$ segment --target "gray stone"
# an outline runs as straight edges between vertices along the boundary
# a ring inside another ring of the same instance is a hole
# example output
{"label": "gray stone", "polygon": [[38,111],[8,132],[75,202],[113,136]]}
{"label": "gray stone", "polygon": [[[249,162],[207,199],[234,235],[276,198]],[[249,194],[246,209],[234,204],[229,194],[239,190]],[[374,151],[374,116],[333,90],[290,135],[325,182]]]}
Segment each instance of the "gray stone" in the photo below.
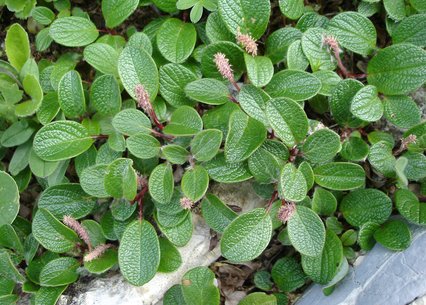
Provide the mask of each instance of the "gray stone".
{"label": "gray stone", "polygon": [[[296,303],[296,305],[402,305],[407,304],[419,297],[426,295],[426,257],[423,252],[426,248],[426,231],[424,227],[412,226],[413,239],[412,244],[409,248],[401,252],[393,252],[388,250],[377,244],[367,255],[358,257],[354,265],[342,282],[337,285],[333,293],[329,296],[324,296],[322,292],[322,287],[316,284],[311,286]],[[413,303],[417,305],[423,305],[421,298],[418,303]]]}

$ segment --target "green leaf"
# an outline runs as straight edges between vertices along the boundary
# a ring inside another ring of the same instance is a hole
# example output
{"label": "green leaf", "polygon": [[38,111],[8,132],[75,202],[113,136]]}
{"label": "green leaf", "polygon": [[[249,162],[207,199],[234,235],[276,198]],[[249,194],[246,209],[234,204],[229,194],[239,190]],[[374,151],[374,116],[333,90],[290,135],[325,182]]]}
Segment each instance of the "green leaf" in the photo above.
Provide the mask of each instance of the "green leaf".
{"label": "green leaf", "polygon": [[380,141],[383,141],[388,143],[391,147],[392,149],[393,145],[394,147],[395,141],[392,134],[386,132],[380,131],[375,131],[368,133],[367,137],[369,142],[374,145]]}
{"label": "green leaf", "polygon": [[28,35],[23,27],[20,24],[16,23],[11,25],[7,31],[5,41],[5,51],[8,59],[11,65],[19,71],[30,57],[30,47]]}
{"label": "green leaf", "polygon": [[8,252],[6,251],[1,251],[0,254],[0,276],[3,278],[11,280],[17,283],[23,283],[25,279],[19,272],[12,261],[10,256]]}
{"label": "green leaf", "polygon": [[410,246],[412,238],[412,236],[409,228],[405,222],[398,220],[389,220],[378,228],[374,233],[374,239],[378,242],[383,246],[391,250],[396,251],[400,251],[404,250]]}
{"label": "green leaf", "polygon": [[191,152],[194,158],[199,161],[208,161],[212,159],[218,152],[221,145],[223,136],[221,131],[216,129],[206,129],[199,132],[195,135],[191,141]]}
{"label": "green leaf", "polygon": [[41,245],[48,250],[57,253],[64,253],[69,251],[73,249],[79,241],[77,234],[72,230],[57,220],[47,209],[39,208],[34,217],[32,224],[32,231],[34,236]]}
{"label": "green leaf", "polygon": [[340,138],[338,134],[328,128],[324,128],[314,132],[307,138],[301,150],[304,157],[312,163],[322,163],[330,160],[341,150]]}
{"label": "green leaf", "polygon": [[186,96],[198,102],[211,105],[218,105],[223,104],[229,101],[230,93],[228,87],[222,82],[215,79],[207,78],[203,78],[191,82],[186,85],[184,89]]}
{"label": "green leaf", "polygon": [[296,40],[290,44],[287,51],[287,55],[286,60],[288,69],[293,70],[298,70],[305,71],[309,64],[308,60],[303,52],[302,46],[301,44],[301,40]]}
{"label": "green leaf", "polygon": [[287,163],[282,169],[280,176],[279,184],[278,186],[280,197],[286,200],[291,201],[296,201],[294,202],[302,201],[305,197],[307,193],[307,184],[304,176],[302,172],[295,167],[292,163]]}
{"label": "green leaf", "polygon": [[126,141],[126,145],[129,151],[135,156],[142,159],[149,159],[158,156],[160,152],[161,144],[157,139],[150,135],[141,133],[130,136]]}
{"label": "green leaf", "polygon": [[278,137],[289,147],[293,147],[298,142],[304,140],[309,129],[307,116],[301,106],[291,99],[285,98],[276,98],[269,101],[266,108],[266,115],[277,137]]}
{"label": "green leaf", "polygon": [[23,86],[25,93],[32,98],[16,105],[15,112],[16,116],[23,117],[32,115],[40,108],[43,98],[43,93],[42,89],[38,80],[34,75],[29,74],[25,76],[23,82]]}
{"label": "green leaf", "polygon": [[93,43],[84,48],[83,56],[84,54],[84,60],[97,70],[105,74],[110,74],[118,77],[118,72],[117,70],[119,54],[116,49],[109,45],[105,43]]}
{"label": "green leaf", "polygon": [[116,114],[112,120],[112,124],[116,130],[125,135],[131,136],[136,135],[140,133],[150,133],[152,128],[151,122],[149,118],[141,111],[136,109],[130,109],[125,109]]}
{"label": "green leaf", "polygon": [[395,164],[396,160],[392,153],[393,144],[386,141],[379,141],[370,147],[370,152],[368,156],[368,160],[373,168],[382,174],[386,177],[395,177]]}
{"label": "green leaf", "polygon": [[74,70],[71,70],[64,75],[59,82],[58,91],[59,104],[66,117],[73,118],[78,117],[84,114],[86,109],[85,98],[81,78],[78,72]]}
{"label": "green leaf", "polygon": [[364,170],[360,165],[352,163],[338,162],[332,162],[319,166],[314,169],[315,182],[321,186],[329,189],[336,190],[349,190],[361,187],[363,187],[365,183],[365,174]]}
{"label": "green leaf", "polygon": [[184,195],[190,199],[194,202],[196,202],[202,198],[206,192],[208,188],[209,184],[209,176],[207,171],[201,166],[198,165],[193,168],[185,171],[185,173],[182,178],[181,185]]}
{"label": "green leaf", "polygon": [[330,216],[336,211],[337,205],[337,201],[335,197],[331,192],[319,187],[317,187],[313,195],[312,202],[312,210],[319,214],[320,215]]}
{"label": "green leaf", "polygon": [[411,0],[409,1],[412,7],[419,12],[426,12],[426,3],[425,3],[421,0]]}
{"label": "green leaf", "polygon": [[168,13],[172,13],[177,11],[176,4],[177,4],[176,0],[152,0],[153,4],[161,10]]}
{"label": "green leaf", "polygon": [[318,215],[309,208],[302,206],[296,205],[296,208],[293,214],[288,221],[287,225],[290,241],[297,251],[306,256],[317,256],[321,254],[324,247],[326,235],[324,226]]}
{"label": "green leaf", "polygon": [[69,159],[78,155],[89,149],[93,142],[86,129],[79,123],[72,121],[56,121],[48,124],[41,128],[34,137],[33,148],[36,154],[42,159],[46,161],[56,161]]}
{"label": "green leaf", "polygon": [[264,270],[259,270],[261,271],[258,271],[254,274],[253,281],[256,287],[262,290],[267,291],[268,291],[272,289],[274,283],[271,280],[271,275],[268,271]]}
{"label": "green leaf", "polygon": [[178,19],[174,18],[170,18],[162,24],[157,33],[157,45],[160,52],[168,61],[175,63],[182,63],[190,56],[195,46],[197,35],[195,27],[192,23],[185,23]]}
{"label": "green leaf", "polygon": [[220,243],[221,247],[222,255],[227,259],[234,262],[244,262],[252,260],[259,256],[268,245],[272,234],[272,224],[271,219],[264,209],[260,208],[256,208],[235,218],[225,229]]}
{"label": "green leaf", "polygon": [[53,40],[49,35],[49,28],[45,28],[38,32],[35,38],[35,40],[36,50],[40,52],[44,51],[48,48],[49,48]]}
{"label": "green leaf", "polygon": [[339,75],[335,72],[330,70],[321,70],[316,72],[312,74],[319,79],[321,81],[322,85],[321,89],[319,92],[319,94],[327,96],[331,96],[333,91],[336,87],[338,83],[342,80]]}
{"label": "green leaf", "polygon": [[217,11],[209,14],[207,18],[206,27],[206,35],[211,43],[213,43],[221,41],[235,41],[235,36],[228,29]]}
{"label": "green leaf", "polygon": [[180,202],[176,202],[172,200],[172,204],[175,205],[176,203],[179,204],[180,210],[179,212],[175,213],[178,207],[174,208],[174,210],[172,211],[167,210],[167,204],[162,206],[161,204],[156,203],[156,206],[161,208],[156,210],[155,218],[156,222],[163,228],[168,229],[172,229],[180,225],[187,220],[188,214],[189,214],[189,210],[185,209],[182,208]]}
{"label": "green leaf", "polygon": [[244,181],[249,179],[252,177],[246,164],[242,162],[233,162],[231,163],[227,162],[223,153],[218,153],[214,158],[207,162],[202,165],[208,171],[210,178],[218,182],[225,183],[234,183]]}
{"label": "green leaf", "polygon": [[188,98],[184,89],[186,85],[197,79],[196,75],[192,71],[185,67],[181,65],[177,64],[166,64],[160,68],[160,91],[161,95],[168,103],[174,107],[178,107],[184,105],[193,106],[194,102],[189,99]]}
{"label": "green leaf", "polygon": [[180,267],[182,263],[182,259],[180,254],[176,247],[167,239],[163,237],[159,238],[160,253],[161,253],[160,257],[160,261],[158,269],[158,272],[168,273],[172,272],[176,270]]}
{"label": "green leaf", "polygon": [[362,250],[364,250],[368,251],[372,249],[376,242],[373,237],[374,233],[379,227],[380,225],[373,222],[367,222],[367,223],[361,226],[360,229],[358,236],[358,242]]}
{"label": "green leaf", "polygon": [[286,57],[287,51],[290,45],[295,41],[300,40],[302,33],[298,29],[291,27],[285,27],[277,30],[272,33],[268,37],[266,41],[266,50],[265,55],[269,57],[272,60],[273,64],[283,61]]}
{"label": "green leaf", "polygon": [[273,295],[267,295],[266,293],[260,292],[253,292],[255,293],[251,293],[243,298],[240,302],[239,305],[277,305],[277,298]]}
{"label": "green leaf", "polygon": [[222,233],[226,228],[238,215],[232,210],[216,196],[212,194],[207,194],[203,200],[201,204],[201,210],[203,217],[206,222],[208,226],[217,232]]}
{"label": "green leaf", "polygon": [[261,89],[254,86],[250,84],[247,84],[242,87],[238,95],[238,101],[241,107],[248,115],[257,120],[261,122],[266,126],[268,126],[269,122],[266,116],[265,112],[267,103],[270,99],[270,96]]}
{"label": "green leaf", "polygon": [[163,304],[168,305],[186,305],[186,303],[184,299],[182,289],[182,285],[178,284],[177,284],[173,286],[164,294],[163,303]]}
{"label": "green leaf", "polygon": [[68,287],[66,284],[65,286],[53,287],[40,287],[35,293],[34,304],[37,305],[55,305],[59,299],[60,297],[67,288]]}
{"label": "green leaf", "polygon": [[0,227],[6,224],[12,224],[18,214],[20,206],[19,200],[20,198],[18,187],[14,179],[10,175],[3,171],[0,171]]}
{"label": "green leaf", "polygon": [[376,86],[379,92],[390,95],[407,94],[417,89],[424,84],[426,75],[426,51],[418,47],[411,44],[396,44],[380,50],[368,63],[367,72],[368,76],[367,79],[369,84]]}
{"label": "green leaf", "polygon": [[343,142],[342,147],[340,154],[344,159],[351,161],[361,161],[365,159],[369,153],[369,147],[365,141],[358,137],[352,136]]}
{"label": "green leaf", "polygon": [[404,189],[398,189],[395,194],[395,203],[396,207],[401,215],[408,220],[413,223],[421,225],[426,225],[426,205],[422,204],[414,193],[408,190]]}
{"label": "green leaf", "polygon": [[166,145],[161,148],[161,157],[173,164],[177,164],[181,165],[187,162],[189,157],[189,153],[186,149],[179,145],[173,144],[168,144],[170,145]]}
{"label": "green leaf", "polygon": [[158,91],[159,81],[157,66],[151,56],[143,48],[136,48],[129,46],[124,48],[119,57],[118,62],[118,69],[119,75],[124,87],[128,93],[133,99],[137,100],[135,89],[136,86],[142,84],[148,93],[151,102],[154,101]]}
{"label": "green leaf", "polygon": [[311,166],[308,162],[304,161],[299,165],[299,169],[302,173],[303,174],[307,184],[307,189],[309,190],[313,187],[314,183],[314,174]]}
{"label": "green leaf", "polygon": [[292,20],[294,20],[299,19],[304,12],[304,1],[302,0],[279,0],[279,6],[282,13],[287,17]]}
{"label": "green leaf", "polygon": [[248,33],[256,39],[258,39],[262,36],[266,29],[269,21],[270,11],[271,10],[270,1],[264,0],[260,0],[255,3],[249,0],[234,1],[230,0],[218,0],[218,11],[224,23],[233,34],[236,35],[239,29],[243,33]]}
{"label": "green leaf", "polygon": [[343,258],[343,249],[342,244],[340,240],[334,232],[330,230],[326,230],[326,237],[324,247],[322,251],[321,255],[313,257],[302,255],[302,266],[305,273],[315,282],[321,284],[326,284],[332,280],[336,274],[340,263]]}
{"label": "green leaf", "polygon": [[35,295],[35,305],[54,305],[59,299],[62,294],[67,288],[69,286],[61,286],[57,287],[41,287],[37,292]]}
{"label": "green leaf", "polygon": [[265,90],[271,97],[282,97],[289,98],[295,101],[301,101],[306,100],[314,96],[319,92],[321,88],[321,84],[320,80],[310,73],[302,71],[296,70],[283,70],[274,75],[272,79],[266,87]]}
{"label": "green leaf", "polygon": [[418,181],[426,177],[426,157],[423,153],[419,153],[410,151],[408,151],[402,155],[403,157],[407,158],[408,162],[407,166],[405,168],[404,173],[409,180]]}
{"label": "green leaf", "polygon": [[188,136],[193,135],[202,130],[203,126],[203,123],[201,118],[197,111],[193,108],[188,106],[181,106],[174,111],[170,119],[169,124],[165,127],[163,131],[164,133],[176,136]]}
{"label": "green leaf", "polygon": [[131,46],[137,48],[141,48],[145,49],[152,57],[152,44],[150,39],[147,34],[146,34],[142,32],[137,32],[130,36],[130,37],[127,43],[127,46]]}
{"label": "green leaf", "polygon": [[333,91],[330,100],[329,99],[331,114],[332,112],[333,117],[340,125],[350,127],[357,127],[361,125],[363,121],[353,115],[351,111],[352,102],[354,98],[357,94],[363,87],[362,83],[356,80],[352,79],[346,79],[339,82]]}
{"label": "green leaf", "polygon": [[149,178],[149,191],[153,199],[162,204],[169,203],[173,195],[174,185],[173,173],[172,168],[168,163],[162,163],[156,167],[152,172]]}
{"label": "green leaf", "polygon": [[354,52],[365,56],[371,53],[376,47],[376,40],[377,36],[375,28],[372,22],[368,18],[357,12],[344,12],[336,15],[327,25],[327,32],[334,36],[342,47]]}
{"label": "green leaf", "polygon": [[177,225],[173,227],[165,227],[158,223],[157,222],[158,226],[161,231],[174,245],[178,247],[182,247],[186,245],[192,237],[193,230],[192,213],[188,213],[184,220]]}
{"label": "green leaf", "polygon": [[88,215],[92,211],[96,204],[96,200],[86,194],[80,186],[80,184],[72,183],[65,184],[61,184],[52,186],[43,191],[38,201],[38,207],[48,210],[54,216],[61,219],[65,216],[71,216],[78,219]]}
{"label": "green leaf", "polygon": [[[268,146],[262,145],[252,154],[248,160],[248,164],[250,171],[253,175],[256,180],[261,183],[272,183],[278,181],[281,170],[282,165],[284,164],[284,160],[282,160],[271,151]],[[286,149],[284,145],[284,149]]]}
{"label": "green leaf", "polygon": [[299,288],[305,284],[306,276],[303,271],[299,262],[293,257],[288,256],[278,259],[273,266],[271,272],[272,278],[277,287],[282,291],[286,292],[290,292],[295,290]]}
{"label": "green leaf", "polygon": [[92,84],[90,91],[90,99],[91,103],[97,112],[103,115],[108,115],[115,114],[119,112],[121,108],[121,93],[119,85],[117,81],[114,76],[110,75],[104,75],[97,78]]}
{"label": "green leaf", "polygon": [[21,240],[18,236],[14,228],[9,224],[5,224],[5,225],[0,226],[0,246],[6,248],[8,248],[15,251],[16,254],[24,254],[24,248],[22,244]]}
{"label": "green leaf", "polygon": [[224,147],[226,162],[240,162],[248,158],[265,140],[267,131],[264,125],[260,122],[248,116],[241,111],[236,111],[232,113],[229,122],[229,127],[227,136],[225,142],[225,149]]}
{"label": "green leaf", "polygon": [[51,122],[57,114],[59,112],[60,108],[58,101],[58,97],[56,92],[51,92],[44,96],[44,97],[41,105],[36,114],[38,119],[41,124],[45,125]]}
{"label": "green leaf", "polygon": [[185,301],[187,305],[215,305],[219,304],[220,300],[220,295],[218,287],[214,285],[214,281],[215,277],[214,273],[207,267],[196,267],[186,272],[182,279],[182,293]]}
{"label": "green leaf", "polygon": [[143,220],[141,221],[135,221],[128,225],[121,239],[118,254],[119,265],[122,274],[126,280],[133,285],[137,286],[141,286],[151,280],[156,273],[160,262],[160,246],[156,231],[148,221]]}
{"label": "green leaf", "polygon": [[95,24],[88,19],[81,17],[70,16],[57,19],[52,23],[50,27],[49,34],[54,41],[62,45],[69,47],[78,47],[87,45],[93,42],[98,38],[99,34]]}
{"label": "green leaf", "polygon": [[95,274],[100,274],[105,272],[112,268],[113,266],[117,264],[118,260],[118,255],[116,250],[114,249],[107,249],[101,256],[91,261],[87,262],[84,263],[84,266],[90,273]]}
{"label": "green leaf", "polygon": [[132,166],[134,162],[130,159],[124,158],[119,158],[112,162],[109,166],[105,178],[104,184],[106,192],[115,198],[119,198],[123,197],[129,200],[133,200],[135,198],[137,191],[137,176],[135,171]]}
{"label": "green leaf", "polygon": [[109,194],[106,192],[104,184],[104,178],[108,171],[108,164],[97,164],[92,166],[85,168],[80,176],[80,183],[82,188],[86,193],[90,195],[98,198],[102,198],[109,197]]}
{"label": "green leaf", "polygon": [[196,23],[201,19],[203,11],[203,7],[202,2],[197,2],[192,8],[190,14],[190,19],[192,23]]}
{"label": "green leaf", "polygon": [[53,260],[49,262],[45,265],[41,271],[40,276],[40,285],[48,287],[55,287],[69,284],[75,282],[78,278],[77,268],[81,265],[76,259],[69,257],[62,257]]}
{"label": "green leaf", "polygon": [[403,19],[398,25],[396,29],[392,33],[392,39],[394,44],[403,43],[410,43],[416,45],[420,47],[426,47],[426,14],[415,14]]}
{"label": "green leaf", "polygon": [[102,13],[104,17],[107,28],[113,28],[119,25],[123,22],[137,9],[139,2],[138,0],[102,0]]}
{"label": "green leaf", "polygon": [[31,15],[37,22],[38,23],[42,25],[48,25],[55,19],[55,15],[54,12],[47,7],[41,6],[37,6],[31,11]]}
{"label": "green leaf", "polygon": [[396,96],[384,96],[384,115],[388,121],[396,125],[401,128],[410,128],[420,123],[421,121],[421,113],[416,103],[409,96],[401,95]]}
{"label": "green leaf", "polygon": [[327,49],[323,44],[323,38],[326,34],[326,30],[318,27],[313,27],[306,30],[302,37],[301,41],[303,53],[304,53],[310,64],[311,68],[313,72],[320,70],[334,70],[336,66],[335,62]]}
{"label": "green leaf", "polygon": [[4,131],[1,137],[1,146],[6,147],[12,147],[17,146],[23,144],[31,137],[35,130],[34,126],[29,124],[29,122],[25,120],[20,120],[22,121],[15,122]]}
{"label": "green leaf", "polygon": [[272,61],[268,57],[262,56],[256,56],[254,57],[244,52],[244,58],[247,70],[247,74],[250,81],[253,85],[257,87],[261,87],[265,86],[269,83],[273,76],[274,72]]}
{"label": "green leaf", "polygon": [[347,221],[349,223],[354,226],[361,226],[368,222],[373,222],[380,224],[387,220],[391,213],[392,209],[392,201],[386,194],[376,189],[359,189],[350,193],[344,197],[340,205],[340,210]]}
{"label": "green leaf", "polygon": [[390,18],[396,21],[399,21],[405,18],[406,16],[405,1],[403,0],[383,0],[384,7]]}
{"label": "green leaf", "polygon": [[373,122],[378,120],[382,117],[383,113],[383,105],[381,101],[378,96],[378,92],[376,87],[371,85],[366,86],[361,88],[354,96],[351,103],[350,108],[351,113],[356,117],[364,121]]}

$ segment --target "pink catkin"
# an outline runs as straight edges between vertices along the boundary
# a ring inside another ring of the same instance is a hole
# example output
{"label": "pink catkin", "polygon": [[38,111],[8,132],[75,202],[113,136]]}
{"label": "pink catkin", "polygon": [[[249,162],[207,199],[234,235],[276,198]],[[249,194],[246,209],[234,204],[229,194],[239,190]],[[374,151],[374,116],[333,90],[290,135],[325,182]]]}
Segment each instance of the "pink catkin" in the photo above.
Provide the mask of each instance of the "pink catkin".
{"label": "pink catkin", "polygon": [[139,84],[135,86],[135,93],[139,107],[147,112],[148,112],[151,110],[151,106],[149,94],[148,93],[142,84]]}
{"label": "pink catkin", "polygon": [[339,47],[339,45],[336,38],[332,36],[324,36],[322,41],[324,45],[329,46],[331,50],[332,50],[336,53],[339,53],[341,51]]}
{"label": "pink catkin", "polygon": [[243,34],[238,30],[237,32],[236,39],[239,44],[243,46],[247,53],[253,56],[256,56],[258,51],[257,44],[253,37],[251,35],[247,34]]}
{"label": "pink catkin", "polygon": [[288,221],[291,218],[295,211],[295,205],[293,202],[289,202],[282,205],[278,211],[278,216],[277,214],[278,219],[284,223]]}
{"label": "pink catkin", "polygon": [[101,244],[84,256],[84,260],[85,262],[89,262],[99,257],[108,249],[112,247],[112,245],[110,244]]}
{"label": "pink catkin", "polygon": [[228,59],[225,54],[219,52],[214,55],[214,61],[219,72],[224,78],[228,79],[231,83],[235,82],[232,68],[230,64]]}
{"label": "pink catkin", "polygon": [[191,209],[194,203],[193,201],[186,197],[184,197],[180,199],[180,204],[183,209],[189,209],[187,210]]}
{"label": "pink catkin", "polygon": [[84,228],[77,220],[70,216],[64,216],[63,219],[63,223],[66,225],[78,234],[79,237],[85,242],[89,249],[90,251],[92,247],[89,236],[87,232]]}

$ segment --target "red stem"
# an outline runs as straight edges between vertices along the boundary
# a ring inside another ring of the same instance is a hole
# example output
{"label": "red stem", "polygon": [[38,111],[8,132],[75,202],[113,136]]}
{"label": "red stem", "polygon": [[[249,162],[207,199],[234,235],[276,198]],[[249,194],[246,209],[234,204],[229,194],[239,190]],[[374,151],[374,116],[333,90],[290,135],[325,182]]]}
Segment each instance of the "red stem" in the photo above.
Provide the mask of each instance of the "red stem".
{"label": "red stem", "polygon": [[273,203],[278,197],[278,192],[275,190],[272,195],[269,201],[268,202],[266,210],[266,213],[269,213]]}

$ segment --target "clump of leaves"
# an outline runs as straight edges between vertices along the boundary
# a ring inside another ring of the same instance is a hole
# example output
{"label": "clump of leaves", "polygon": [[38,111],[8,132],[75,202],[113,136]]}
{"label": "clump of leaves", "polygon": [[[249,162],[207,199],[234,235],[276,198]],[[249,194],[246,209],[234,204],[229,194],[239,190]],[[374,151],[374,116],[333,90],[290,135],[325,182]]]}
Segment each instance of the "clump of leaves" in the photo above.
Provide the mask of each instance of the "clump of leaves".
{"label": "clump of leaves", "polygon": [[[28,30],[18,23],[8,25],[4,46],[7,60],[0,60],[0,200],[0,299],[9,305],[17,301],[20,291],[31,294],[35,304],[52,305],[69,286],[79,278],[82,268],[93,274],[102,274],[117,265],[128,282],[139,287],[150,281],[157,272],[175,272],[183,262],[178,248],[187,245],[193,233],[192,215],[199,214],[219,237],[223,258],[235,264],[257,259],[274,238],[283,244],[283,256],[274,261],[270,270],[262,270],[253,277],[258,290],[242,300],[240,304],[286,304],[288,295],[310,280],[324,285],[326,295],[345,275],[357,251],[370,250],[376,242],[396,252],[408,248],[412,237],[407,222],[425,226],[426,164],[426,127],[419,108],[409,95],[426,82],[426,26],[426,8],[421,1],[361,1],[356,11],[334,12],[332,19],[316,13],[320,6],[309,6],[298,0],[281,1],[274,7],[269,0],[250,1],[210,0],[153,1],[152,7],[162,16],[137,29],[128,22],[130,15],[148,10],[147,1],[103,0],[100,7],[105,21],[95,24],[90,13],[61,0],[43,2],[3,0],[0,4],[20,18],[28,18]],[[164,297],[164,304],[220,304],[220,295],[211,269],[199,267],[187,272],[180,284],[171,288]],[[238,214],[208,190],[211,183],[236,183],[250,180],[266,206]],[[405,130],[400,139],[377,127],[380,119]],[[384,15],[386,29],[374,25]]]}

